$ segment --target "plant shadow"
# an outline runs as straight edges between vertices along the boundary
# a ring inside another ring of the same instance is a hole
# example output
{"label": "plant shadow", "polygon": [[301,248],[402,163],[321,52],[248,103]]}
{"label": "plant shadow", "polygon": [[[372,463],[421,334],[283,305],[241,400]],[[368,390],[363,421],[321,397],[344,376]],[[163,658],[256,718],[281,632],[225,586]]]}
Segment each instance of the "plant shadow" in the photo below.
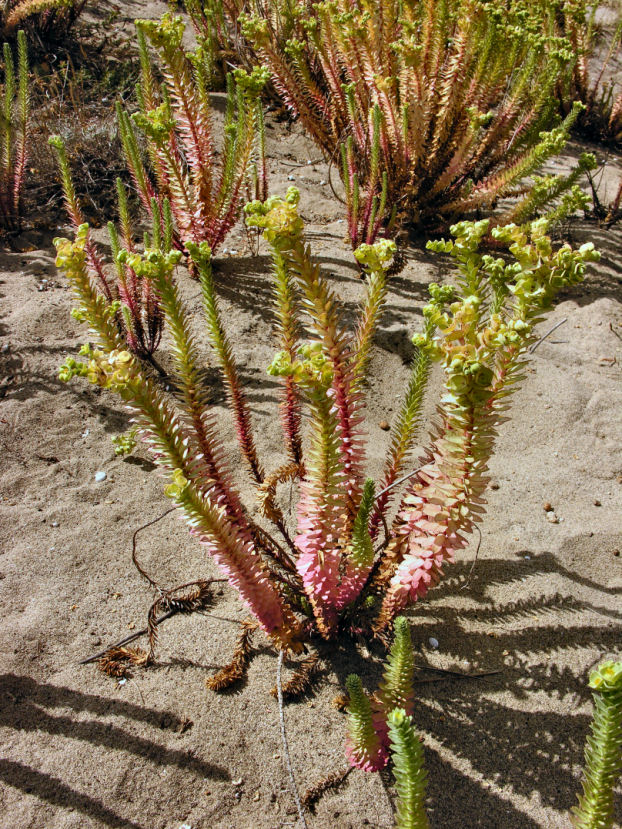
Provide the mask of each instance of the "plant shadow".
{"label": "plant shadow", "polygon": [[[58,735],[116,751],[124,751],[149,763],[157,776],[159,770],[172,766],[193,774],[197,779],[230,780],[226,768],[199,759],[190,751],[170,748],[155,736],[151,739],[137,736],[129,729],[100,720],[105,716],[115,716],[150,726],[160,731],[168,729],[179,730],[184,725],[181,719],[171,712],[149,708],[122,701],[76,691],[67,687],[37,682],[29,677],[6,673],[0,676],[0,727],[41,735]],[[78,791],[56,776],[45,773],[23,763],[1,758],[0,763],[0,779],[8,785],[61,808],[76,810],[88,818],[102,822],[106,826],[133,829],[148,829],[145,825],[119,815],[98,799]],[[93,719],[85,720],[78,716],[84,712],[94,715]]]}
{"label": "plant shadow", "polygon": [[[522,552],[516,561],[493,559],[478,562],[477,577],[473,580],[469,561],[454,565],[445,581],[428,595],[426,602],[410,613],[416,662],[414,723],[425,744],[431,824],[439,829],[464,829],[465,825],[490,829],[513,826],[530,829],[541,826],[528,815],[536,801],[544,808],[567,813],[575,803],[580,786],[575,770],[583,764],[583,751],[591,717],[580,711],[592,699],[585,672],[573,670],[568,655],[582,650],[618,653],[622,634],[622,614],[610,606],[622,591],[602,586],[568,569],[551,553],[530,556],[528,565]],[[381,646],[366,644],[364,656],[353,641],[336,649],[320,644],[318,649],[343,688],[348,674],[357,672],[370,693],[378,687],[385,655]],[[563,580],[564,591],[499,602],[490,598],[490,586],[517,588],[528,576]],[[442,639],[437,652],[428,645],[431,635]],[[590,600],[575,597],[581,587],[590,590]],[[622,810],[622,797],[616,795],[615,810]],[[540,694],[547,698],[543,705],[537,703]],[[456,595],[464,596],[464,602],[456,603]]]}

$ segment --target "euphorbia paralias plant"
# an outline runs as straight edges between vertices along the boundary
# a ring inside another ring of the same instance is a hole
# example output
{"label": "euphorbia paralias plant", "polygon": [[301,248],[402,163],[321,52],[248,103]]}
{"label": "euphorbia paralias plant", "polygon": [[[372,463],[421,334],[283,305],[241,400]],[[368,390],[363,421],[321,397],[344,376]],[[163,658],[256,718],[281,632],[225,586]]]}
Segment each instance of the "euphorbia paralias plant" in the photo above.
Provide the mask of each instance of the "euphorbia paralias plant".
{"label": "euphorbia paralias plant", "polygon": [[426,779],[422,744],[414,728],[412,715],[415,705],[413,680],[414,664],[413,650],[408,622],[403,616],[395,619],[395,634],[379,689],[371,696],[364,691],[359,676],[352,674],[345,680],[349,696],[346,752],[352,766],[367,771],[380,771],[392,760],[397,796],[395,819],[396,829],[430,829],[425,809]]}
{"label": "euphorbia paralias plant", "polygon": [[[344,631],[383,636],[397,615],[422,597],[436,584],[482,514],[487,465],[514,386],[521,379],[528,346],[534,341],[534,327],[559,290],[582,280],[586,263],[598,258],[591,244],[554,249],[542,220],[526,232],[513,225],[492,231],[499,243],[508,245],[512,261],[479,253],[480,240],[490,231],[488,221],[462,222],[452,228],[454,240],[432,245],[454,257],[459,269],[454,285],[432,285],[422,331],[413,338],[417,349],[410,382],[389,444],[383,477],[377,484],[366,476],[364,417],[369,352],[386,297],[386,274],[395,245],[387,240],[360,247],[355,254],[368,275],[367,293],[353,331],[345,326],[337,297],[305,244],[295,188],[286,197],[251,203],[246,209],[247,223],[261,228],[272,250],[276,355],[268,371],[281,382],[281,425],[289,462],[269,470],[256,445],[249,406],[214,289],[208,245],[185,242],[201,281],[205,320],[227,392],[241,454],[257,487],[257,503],[273,532],[256,523],[233,483],[216,416],[200,380],[200,361],[191,318],[170,268],[154,268],[152,277],[172,342],[171,396],[146,372],[128,350],[106,304],[90,282],[86,259],[87,227],[80,227],[75,241],[57,240],[58,266],[66,272],[91,333],[88,361],[63,367],[64,380],[77,373],[119,395],[130,408],[139,431],[170,482],[165,490],[277,647],[296,651],[314,634],[329,640]],[[415,464],[411,456],[430,363],[440,362],[445,383],[427,453]],[[275,498],[278,485],[297,481],[300,490],[295,527],[290,527]],[[392,520],[387,511],[401,475],[414,467]],[[301,414],[308,413],[305,429],[301,429]]]}
{"label": "euphorbia paralias plant", "polygon": [[[457,217],[494,210],[500,198],[528,193],[525,181],[551,156],[560,152],[581,107],[573,109],[563,126],[555,127],[555,86],[571,73],[574,57],[569,41],[556,35],[553,5],[515,0],[442,0],[331,0],[314,4],[312,13],[307,0],[287,2],[288,16],[274,14],[274,3],[260,0],[233,25],[271,72],[274,87],[342,178],[351,247],[404,227],[420,231],[446,229]],[[240,4],[222,4],[225,15]],[[504,223],[514,222],[511,211],[499,220]]]}
{"label": "euphorbia paralias plant", "polygon": [[2,107],[0,115],[0,229],[17,233],[21,228],[21,202],[28,150],[29,97],[28,90],[28,62],[25,32],[19,31],[17,39],[17,74],[11,46],[5,41],[3,45],[4,71],[4,81],[2,91]]}
{"label": "euphorbia paralias plant", "polygon": [[[167,268],[171,270],[179,260],[179,252],[172,251],[174,230],[170,206],[166,199],[161,214],[157,200],[152,201],[152,233],[144,236],[143,255],[138,251],[128,205],[126,190],[121,180],[117,178],[117,192],[119,209],[120,233],[112,221],[107,224],[114,265],[112,276],[100,250],[87,230],[84,236],[84,250],[91,283],[110,308],[119,330],[131,352],[141,358],[153,362],[153,354],[161,340],[163,318],[152,275],[154,268]],[[48,140],[57,155],[63,188],[65,207],[74,228],[77,232],[83,224],[83,216],[73,183],[65,146],[60,136],[53,136]]]}
{"label": "euphorbia paralias plant", "polygon": [[[426,781],[423,747],[413,724],[416,719],[416,704],[413,685],[414,657],[408,622],[403,616],[395,620],[395,634],[379,688],[374,694],[367,694],[358,675],[350,675],[345,682],[349,695],[346,753],[351,765],[364,771],[381,771],[390,763],[394,774],[397,799],[395,814],[395,829],[428,829],[429,824],[425,809]],[[606,661],[590,672],[589,684],[593,691],[595,710],[584,752],[586,763],[578,805],[572,809],[571,822],[576,829],[612,829],[614,822],[614,788],[622,769],[622,662]]]}
{"label": "euphorbia paralias plant", "polygon": [[[218,150],[215,144],[212,123],[214,118],[209,93],[209,57],[204,44],[186,55],[183,46],[184,24],[181,18],[165,14],[161,21],[137,20],[141,75],[138,87],[139,111],[130,116],[119,103],[117,109],[120,135],[129,169],[144,207],[154,217],[154,202],[162,212],[165,199],[169,201],[175,224],[174,244],[183,251],[182,239],[198,243],[206,242],[214,254],[239,218],[244,202],[249,198],[267,198],[267,184],[263,115],[259,95],[267,76],[267,70],[257,67],[248,73],[241,69],[229,73],[222,145]],[[162,82],[158,81],[152,68],[149,45],[158,57]],[[143,157],[138,136],[142,132],[147,146],[148,162]]]}

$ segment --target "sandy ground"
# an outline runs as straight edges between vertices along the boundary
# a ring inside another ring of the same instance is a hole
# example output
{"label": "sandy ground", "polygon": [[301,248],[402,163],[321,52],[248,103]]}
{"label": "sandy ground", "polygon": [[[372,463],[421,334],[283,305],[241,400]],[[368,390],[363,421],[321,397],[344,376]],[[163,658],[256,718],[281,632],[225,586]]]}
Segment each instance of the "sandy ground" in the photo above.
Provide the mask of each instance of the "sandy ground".
{"label": "sandy ground", "polygon": [[[128,425],[128,417],[116,399],[82,383],[64,385],[57,380],[58,365],[76,352],[85,335],[70,317],[71,297],[65,278],[55,272],[50,234],[29,232],[19,241],[24,252],[0,252],[0,606],[4,623],[0,626],[0,828],[132,827],[138,829],[273,829],[296,825],[295,809],[282,759],[277,704],[269,692],[275,681],[276,655],[261,638],[245,685],[223,696],[205,690],[204,678],[229,660],[244,612],[232,589],[222,586],[207,616],[177,617],[162,626],[156,664],[121,683],[78,661],[143,625],[152,596],[131,563],[131,534],[170,506],[157,470],[141,449],[127,459],[115,458],[110,438]],[[475,559],[477,536],[437,589],[411,613],[418,669],[415,720],[425,742],[431,823],[434,829],[565,828],[578,786],[591,705],[585,674],[600,658],[620,656],[622,576],[622,301],[620,228],[606,232],[586,223],[569,228],[573,242],[593,239],[604,256],[581,287],[564,296],[540,327],[543,334],[557,321],[567,321],[534,352],[524,387],[516,395],[511,421],[501,429],[479,552]],[[238,253],[217,258],[218,291],[249,392],[261,456],[270,469],[283,460],[280,432],[275,423],[275,383],[264,373],[274,351],[270,335],[268,259],[249,256],[238,228],[226,245]],[[406,269],[394,279],[373,356],[367,423],[369,473],[379,473],[388,439],[378,424],[396,416],[428,282],[447,277],[447,261],[411,248]],[[340,207],[329,194],[327,167],[298,128],[269,123],[273,193],[298,185],[309,237],[351,316],[363,290],[345,243]],[[354,669],[374,688],[382,654],[375,650],[367,659],[348,642],[322,650],[323,669],[314,692],[284,710],[299,790],[344,767],[344,716],[330,703]],[[324,795],[307,821],[313,829],[393,826],[390,780],[355,771],[340,789]],[[138,536],[142,563],[166,586],[217,573],[183,525],[171,515]],[[217,384],[213,395],[237,469],[231,425]],[[185,299],[199,312],[199,286],[180,272]],[[238,482],[252,509],[253,491],[240,471]],[[494,672],[478,679],[430,671],[433,667],[466,674]],[[440,389],[432,378],[427,413],[432,411]],[[552,504],[558,523],[547,521],[545,502]],[[620,826],[622,797],[615,802]],[[603,185],[613,189],[616,172]]]}

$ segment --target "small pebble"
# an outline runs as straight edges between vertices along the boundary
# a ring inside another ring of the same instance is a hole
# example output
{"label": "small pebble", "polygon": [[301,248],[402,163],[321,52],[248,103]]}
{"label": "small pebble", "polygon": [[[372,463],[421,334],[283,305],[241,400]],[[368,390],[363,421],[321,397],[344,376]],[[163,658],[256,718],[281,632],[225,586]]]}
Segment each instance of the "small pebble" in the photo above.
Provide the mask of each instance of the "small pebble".
{"label": "small pebble", "polygon": [[327,182],[325,181],[327,180],[322,179],[320,182],[320,186],[325,186]]}
{"label": "small pebble", "polygon": [[390,429],[390,425],[387,420],[383,420],[379,422],[379,428],[385,431],[387,431]]}
{"label": "small pebble", "polygon": [[52,522],[51,522],[50,526],[55,528],[59,526],[59,522],[55,521],[54,521]]}
{"label": "small pebble", "polygon": [[96,482],[102,482],[106,480],[107,476],[106,472],[101,470],[96,472],[94,477]]}
{"label": "small pebble", "polygon": [[559,523],[559,519],[555,514],[555,513],[551,511],[546,513],[546,517],[549,522],[554,524],[558,524]]}
{"label": "small pebble", "polygon": [[125,685],[127,681],[128,680],[124,678],[118,680],[118,685],[121,686]]}
{"label": "small pebble", "polygon": [[307,165],[312,165],[312,161],[311,159],[307,159]]}
{"label": "small pebble", "polygon": [[10,347],[11,346],[7,343],[4,343],[1,349],[2,353],[6,353],[9,351]]}
{"label": "small pebble", "polygon": [[593,502],[594,506],[598,506],[597,507],[602,505],[600,500],[596,499]]}
{"label": "small pebble", "polygon": [[497,482],[492,482],[490,486],[492,490],[499,490],[500,486],[501,485]]}
{"label": "small pebble", "polygon": [[436,649],[439,647],[439,643],[437,639],[433,637],[429,637],[429,644],[431,648]]}
{"label": "small pebble", "polygon": [[240,779],[233,780],[231,781],[233,786],[235,786],[235,787],[243,785],[243,778],[238,778]]}
{"label": "small pebble", "polygon": [[287,178],[290,181],[294,181],[295,179],[294,175],[290,174],[289,174]]}
{"label": "small pebble", "polygon": [[546,502],[543,504],[543,508],[545,512],[552,512],[554,508],[553,507],[550,502]]}
{"label": "small pebble", "polygon": [[525,560],[530,560],[532,556],[526,555],[524,557]]}
{"label": "small pebble", "polygon": [[253,797],[253,801],[258,802],[260,799],[260,793],[258,792],[256,792]]}
{"label": "small pebble", "polygon": [[614,549],[613,552],[614,557],[619,557],[620,555],[620,550],[618,549]]}

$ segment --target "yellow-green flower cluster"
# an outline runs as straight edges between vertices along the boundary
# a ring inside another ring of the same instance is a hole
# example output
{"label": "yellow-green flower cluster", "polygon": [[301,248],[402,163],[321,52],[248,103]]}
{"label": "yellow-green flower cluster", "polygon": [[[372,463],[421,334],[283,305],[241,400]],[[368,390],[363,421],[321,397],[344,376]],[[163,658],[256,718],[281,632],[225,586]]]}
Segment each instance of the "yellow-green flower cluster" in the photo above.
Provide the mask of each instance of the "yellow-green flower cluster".
{"label": "yellow-green flower cluster", "polygon": [[86,223],[79,226],[76,231],[75,239],[72,241],[66,238],[58,237],[53,240],[57,252],[55,264],[58,269],[66,272],[70,279],[72,274],[80,270],[84,267],[86,260],[86,256],[85,249],[89,230],[89,226]]}
{"label": "yellow-green flower cluster", "polygon": [[395,254],[396,249],[396,245],[394,241],[387,239],[382,239],[373,244],[361,244],[354,252],[356,259],[363,265],[369,268],[372,272],[386,269]]}
{"label": "yellow-green flower cluster", "polygon": [[301,238],[304,224],[298,214],[297,207],[300,196],[298,189],[294,187],[289,187],[285,199],[275,196],[271,197],[264,202],[256,200],[246,205],[245,210],[247,226],[262,228],[267,242],[279,250],[290,250]]}
{"label": "yellow-green flower cluster", "polygon": [[326,391],[331,385],[333,378],[332,366],[325,354],[321,342],[314,342],[302,346],[298,351],[298,358],[292,361],[287,351],[279,351],[266,371],[272,376],[292,376],[297,385],[310,391]]}
{"label": "yellow-green flower cluster", "polygon": [[183,474],[182,470],[175,468],[172,473],[172,483],[166,486],[164,491],[167,496],[175,500],[179,500],[180,497],[188,484],[188,481]]}
{"label": "yellow-green flower cluster", "polygon": [[137,442],[137,428],[135,426],[125,433],[113,436],[111,440],[114,448],[115,455],[120,456],[129,455],[135,447]]}
{"label": "yellow-green flower cluster", "polygon": [[159,146],[168,142],[169,137],[171,133],[175,128],[175,121],[168,103],[164,102],[155,108],[144,113],[138,112],[131,117],[142,132]]}
{"label": "yellow-green flower cluster", "polygon": [[136,25],[146,34],[154,45],[158,48],[177,50],[182,47],[185,24],[180,16],[173,16],[169,11],[159,20],[140,19],[136,21]]}
{"label": "yellow-green flower cluster", "polygon": [[555,251],[547,234],[548,222],[543,218],[524,228],[513,225],[492,229],[491,233],[494,238],[508,246],[516,261],[507,265],[503,259],[480,254],[478,249],[489,228],[489,221],[461,222],[450,228],[455,240],[427,243],[430,249],[451,254],[460,264],[460,274],[457,288],[430,286],[431,302],[422,310],[426,321],[426,333],[413,338],[414,345],[426,351],[430,359],[442,361],[446,372],[448,391],[459,406],[461,401],[483,402],[491,389],[498,351],[510,346],[522,349],[531,333],[533,323],[541,309],[548,306],[561,287],[578,283],[583,278],[586,263],[600,258],[590,242],[575,251],[568,244]]}
{"label": "yellow-green flower cluster", "polygon": [[165,253],[158,249],[150,248],[146,248],[143,254],[122,249],[119,253],[117,258],[120,263],[127,264],[140,278],[153,279],[158,275],[164,272],[171,272],[175,265],[178,264],[182,256],[181,252],[177,250],[172,250]]}
{"label": "yellow-green flower cluster", "polygon": [[604,662],[590,673],[589,680],[589,686],[594,689],[599,690],[610,690],[617,689],[622,690],[622,662],[614,662],[609,660]]}
{"label": "yellow-green flower cluster", "polygon": [[250,73],[240,68],[233,70],[233,76],[238,88],[247,91],[253,95],[258,95],[263,89],[270,78],[270,72],[267,67],[254,66]]}
{"label": "yellow-green flower cluster", "polygon": [[107,354],[99,349],[93,349],[90,354],[91,358],[88,364],[87,379],[93,384],[119,392],[126,388],[134,376],[135,362],[130,352],[126,350],[116,349]]}

